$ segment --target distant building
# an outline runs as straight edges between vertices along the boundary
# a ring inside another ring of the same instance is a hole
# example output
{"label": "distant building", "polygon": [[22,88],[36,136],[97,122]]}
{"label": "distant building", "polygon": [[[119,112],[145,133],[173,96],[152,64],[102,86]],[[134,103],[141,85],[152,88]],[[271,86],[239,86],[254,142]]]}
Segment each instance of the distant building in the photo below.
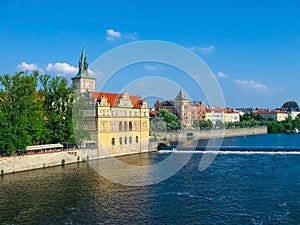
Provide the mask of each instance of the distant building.
{"label": "distant building", "polygon": [[293,120],[296,119],[296,118],[300,113],[299,111],[293,111],[289,112],[289,114]]}
{"label": "distant building", "polygon": [[[182,124],[183,128],[190,129],[194,128],[194,122],[201,120],[211,120],[214,125],[218,119],[223,122],[240,122],[240,116],[238,112],[232,109],[225,109],[217,107],[213,107],[209,108],[206,107],[204,102],[192,101],[188,99],[185,95],[181,89],[174,100],[170,100],[162,102],[156,102],[154,108],[157,109],[163,108],[176,115],[177,115]],[[154,111],[153,114],[154,116]]]}
{"label": "distant building", "polygon": [[88,65],[85,47],[83,47],[79,62],[79,71],[77,75],[72,78],[73,84],[76,88],[84,97],[86,102],[91,106],[90,110],[84,110],[84,129],[89,130],[91,135],[91,140],[83,140],[83,147],[92,146],[97,146],[99,151],[107,151],[112,154],[118,154],[124,152],[144,151],[148,150],[149,130],[149,108],[147,102],[143,100],[138,96],[134,96],[130,95],[126,92],[122,93],[117,93],[95,92],[95,78],[90,77],[88,70]]}
{"label": "distant building", "polygon": [[252,114],[259,115],[263,118],[269,120],[283,121],[287,119],[288,118],[288,114],[287,111],[277,110],[269,110],[262,109],[258,110],[255,110]]}
{"label": "distant building", "polygon": [[166,109],[170,112],[174,114],[178,117],[182,124],[183,128],[190,129],[192,129],[194,125],[194,121],[199,120],[205,120],[205,103],[203,102],[198,102],[189,100],[185,95],[181,89],[174,100],[170,100],[162,102],[157,101],[154,106],[157,111],[161,108]]}
{"label": "distant building", "polygon": [[231,109],[227,109],[225,110],[224,121],[225,123],[232,122],[230,123],[236,122],[240,122],[240,115],[238,111]]}
{"label": "distant building", "polygon": [[215,125],[217,121],[220,121],[224,123],[225,121],[225,117],[224,113],[225,115],[224,109],[217,107],[213,107],[209,108],[206,108],[206,112],[205,117],[206,121],[210,120]]}
{"label": "distant building", "polygon": [[213,107],[209,108],[206,108],[205,119],[206,121],[209,120],[215,125],[217,121],[220,121],[224,123],[228,123],[231,122],[231,123],[240,121],[240,114],[236,111],[232,109],[226,109],[218,107]]}

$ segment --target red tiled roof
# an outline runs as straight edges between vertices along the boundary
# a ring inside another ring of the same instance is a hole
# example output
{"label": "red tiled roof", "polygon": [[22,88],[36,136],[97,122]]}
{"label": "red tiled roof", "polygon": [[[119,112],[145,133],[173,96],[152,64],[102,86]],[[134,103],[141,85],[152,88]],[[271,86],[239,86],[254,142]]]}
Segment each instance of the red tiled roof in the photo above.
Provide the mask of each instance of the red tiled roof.
{"label": "red tiled roof", "polygon": [[284,113],[288,113],[286,111],[272,110],[258,110],[254,113],[257,114],[273,114]]}
{"label": "red tiled roof", "polygon": [[[102,92],[91,92],[91,96],[96,99],[99,100],[103,97],[106,97],[108,102],[111,107],[117,107],[117,105],[119,98],[123,95],[121,94],[112,93]],[[142,105],[143,100],[141,100],[139,96],[129,96],[129,100],[130,99],[133,106],[133,108],[140,108],[141,103]]]}

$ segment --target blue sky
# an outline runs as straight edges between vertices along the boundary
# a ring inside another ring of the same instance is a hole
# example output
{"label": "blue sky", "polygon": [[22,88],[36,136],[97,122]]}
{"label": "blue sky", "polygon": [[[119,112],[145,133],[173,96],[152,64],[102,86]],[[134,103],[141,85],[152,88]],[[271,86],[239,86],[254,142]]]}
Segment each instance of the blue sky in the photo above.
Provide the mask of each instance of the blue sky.
{"label": "blue sky", "polygon": [[[300,80],[300,0],[274,1],[232,1],[228,0],[220,1],[215,0],[205,1],[165,1],[161,0],[145,1],[136,0],[130,1],[75,1],[37,1],[5,0],[1,2],[0,27],[0,74],[13,73],[19,70],[36,68],[53,75],[60,74],[69,78],[73,76],[77,68],[79,55],[84,41],[85,42],[90,64],[107,51],[120,45],[134,41],[145,40],[162,40],[176,43],[191,50],[202,58],[216,76],[224,94],[226,105],[230,107],[262,107],[269,108],[280,107],[285,100],[292,99],[300,102],[299,88]],[[136,79],[140,76],[165,76],[169,79],[180,76],[180,72],[165,65],[145,63],[120,72],[120,77],[106,86],[108,91],[118,91],[126,86],[126,79]],[[190,90],[188,95],[197,101],[206,98],[188,82],[179,79],[180,85]],[[170,97],[175,97],[177,90],[168,90]]]}

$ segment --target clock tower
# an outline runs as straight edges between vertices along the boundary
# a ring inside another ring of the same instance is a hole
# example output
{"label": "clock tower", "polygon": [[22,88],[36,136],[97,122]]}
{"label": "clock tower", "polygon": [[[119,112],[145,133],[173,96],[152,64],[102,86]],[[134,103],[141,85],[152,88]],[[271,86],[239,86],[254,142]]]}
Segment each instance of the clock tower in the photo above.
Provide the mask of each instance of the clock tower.
{"label": "clock tower", "polygon": [[86,53],[85,46],[83,46],[81,56],[80,54],[79,63],[79,70],[76,76],[72,78],[71,77],[74,87],[75,85],[76,90],[81,93],[86,92],[95,91],[95,78],[94,78],[89,75],[88,68],[87,56]]}

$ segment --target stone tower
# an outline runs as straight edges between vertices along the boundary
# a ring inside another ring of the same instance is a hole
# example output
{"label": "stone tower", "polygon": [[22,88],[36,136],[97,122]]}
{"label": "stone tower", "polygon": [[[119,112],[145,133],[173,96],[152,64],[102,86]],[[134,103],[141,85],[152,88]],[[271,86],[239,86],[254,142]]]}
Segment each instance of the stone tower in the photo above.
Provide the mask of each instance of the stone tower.
{"label": "stone tower", "polygon": [[181,89],[174,100],[174,106],[181,121],[184,128],[190,129],[191,128],[193,123],[192,120],[190,106],[190,101],[185,95]]}
{"label": "stone tower", "polygon": [[81,93],[86,92],[95,91],[95,78],[94,78],[89,75],[87,57],[85,47],[85,45],[83,45],[82,51],[79,60],[79,70],[76,76],[72,78],[71,77],[74,87],[75,85],[76,90]]}

